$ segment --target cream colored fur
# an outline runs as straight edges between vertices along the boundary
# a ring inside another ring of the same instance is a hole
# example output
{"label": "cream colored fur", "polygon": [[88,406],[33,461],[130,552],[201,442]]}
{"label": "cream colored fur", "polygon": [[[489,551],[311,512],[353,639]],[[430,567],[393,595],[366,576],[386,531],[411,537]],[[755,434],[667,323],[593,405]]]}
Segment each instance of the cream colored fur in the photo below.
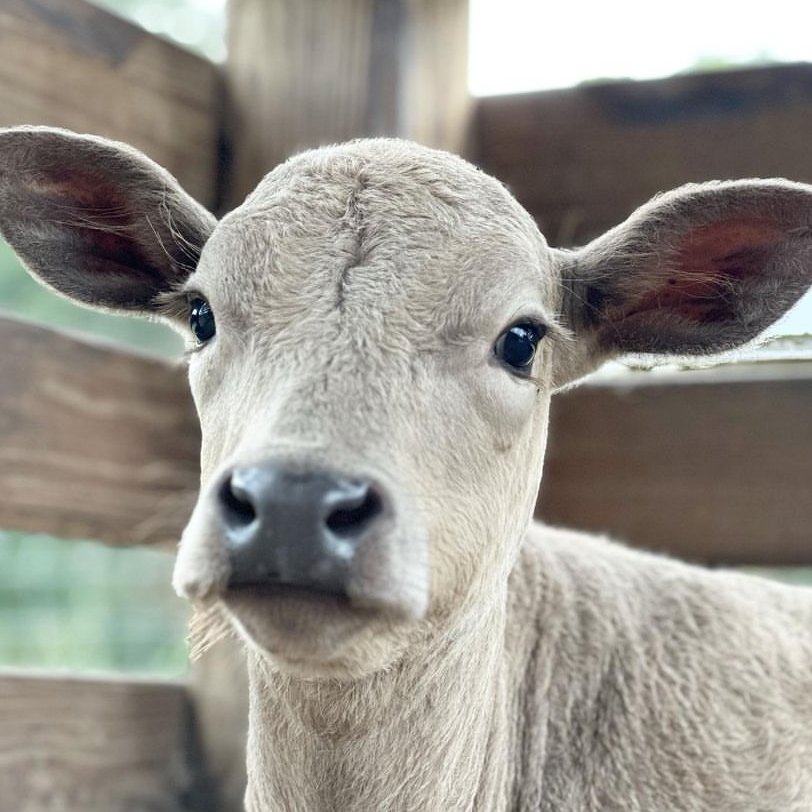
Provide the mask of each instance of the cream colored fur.
{"label": "cream colored fur", "polygon": [[302,681],[281,675],[253,655],[249,661],[252,682],[249,751],[249,809],[329,810],[450,810],[454,809],[634,812],[716,810],[771,812],[812,809],[812,598],[808,591],[729,572],[708,572],[591,537],[533,525],[506,590],[433,641],[425,641],[394,669],[349,682]]}
{"label": "cream colored fur", "polygon": [[[247,809],[251,812],[516,810],[520,812],[799,812],[812,810],[812,592],[733,573],[706,571],[602,540],[530,524],[542,463],[552,394],[619,351],[683,353],[722,349],[751,339],[810,286],[812,201],[809,187],[782,181],[691,186],[655,200],[614,231],[577,253],[550,250],[530,218],[502,186],[459,159],[399,141],[365,141],[303,154],[272,172],[246,202],[216,226],[140,155],[110,142],[44,129],[0,132],[0,188],[14,204],[0,208],[0,228],[38,276],[54,287],[96,305],[160,312],[188,335],[187,296],[205,295],[217,317],[217,337],[190,354],[190,378],[203,429],[202,493],[180,546],[174,584],[205,612],[210,631],[226,622],[246,644],[250,685]],[[229,567],[214,491],[227,467],[268,458],[373,476],[393,496],[393,521],[359,557],[349,608],[327,598],[251,596],[228,589]],[[496,359],[493,343],[506,327],[532,317],[548,326],[530,377],[519,378]],[[116,243],[91,248],[103,224],[102,191],[131,170],[150,191],[134,200],[118,188]],[[184,255],[200,262],[186,279],[177,256],[162,274],[147,250],[151,223],[162,218]],[[34,239],[19,211],[46,211],[48,196],[67,165],[74,167],[73,186],[60,186],[60,219]],[[69,284],[59,282],[66,255],[80,271],[85,250],[93,257],[93,274],[72,271]],[[65,211],[77,178],[85,178],[73,223]],[[140,274],[137,288],[110,294],[127,283],[121,263]],[[152,279],[161,304],[157,311],[143,294]],[[117,263],[113,284],[99,255]]]}

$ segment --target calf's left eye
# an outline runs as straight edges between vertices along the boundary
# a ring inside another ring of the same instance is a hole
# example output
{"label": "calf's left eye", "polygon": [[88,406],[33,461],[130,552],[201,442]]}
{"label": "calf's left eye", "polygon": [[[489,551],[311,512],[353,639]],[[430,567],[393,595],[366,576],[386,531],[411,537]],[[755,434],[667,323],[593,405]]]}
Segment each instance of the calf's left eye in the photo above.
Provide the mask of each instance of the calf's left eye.
{"label": "calf's left eye", "polygon": [[190,327],[199,344],[204,344],[214,337],[216,330],[214,315],[210,305],[204,298],[196,297],[189,302],[189,319]]}
{"label": "calf's left eye", "polygon": [[546,328],[540,324],[529,322],[524,322],[515,324],[503,332],[498,338],[494,346],[494,353],[511,371],[522,374],[528,374],[534,360],[539,342],[546,333]]}

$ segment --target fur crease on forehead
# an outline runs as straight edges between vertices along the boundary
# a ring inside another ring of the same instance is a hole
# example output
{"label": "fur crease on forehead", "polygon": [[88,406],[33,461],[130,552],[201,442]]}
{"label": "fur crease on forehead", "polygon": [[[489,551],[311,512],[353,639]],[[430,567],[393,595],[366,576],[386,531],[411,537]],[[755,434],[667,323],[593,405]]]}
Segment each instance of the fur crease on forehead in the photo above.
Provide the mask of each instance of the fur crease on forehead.
{"label": "fur crease on forehead", "polygon": [[[462,322],[483,303],[482,289],[492,289],[495,297],[505,297],[506,285],[518,293],[522,283],[544,298],[553,293],[552,276],[548,281],[540,271],[547,246],[531,218],[500,183],[456,156],[395,139],[377,139],[311,151],[295,156],[266,176],[244,204],[222,220],[201,263],[202,277],[228,301],[235,290],[242,293],[241,311],[247,306],[261,309],[264,325],[268,327],[266,302],[273,301],[274,316],[287,324],[303,314],[302,306],[330,321],[357,315],[368,321],[370,299],[398,317],[444,325],[450,333],[466,333]],[[216,266],[211,274],[205,271],[213,256]],[[347,293],[356,293],[356,313]]]}

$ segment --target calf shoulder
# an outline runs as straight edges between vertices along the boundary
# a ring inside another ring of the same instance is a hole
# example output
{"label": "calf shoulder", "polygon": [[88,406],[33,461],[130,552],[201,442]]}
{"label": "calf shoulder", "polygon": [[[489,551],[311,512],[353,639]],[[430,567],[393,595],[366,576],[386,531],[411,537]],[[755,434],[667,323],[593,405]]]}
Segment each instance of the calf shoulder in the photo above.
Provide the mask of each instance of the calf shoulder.
{"label": "calf shoulder", "polygon": [[515,725],[518,739],[516,808],[554,810],[812,810],[812,590],[735,572],[706,570],[590,536],[533,525],[512,578],[508,646],[516,684]]}

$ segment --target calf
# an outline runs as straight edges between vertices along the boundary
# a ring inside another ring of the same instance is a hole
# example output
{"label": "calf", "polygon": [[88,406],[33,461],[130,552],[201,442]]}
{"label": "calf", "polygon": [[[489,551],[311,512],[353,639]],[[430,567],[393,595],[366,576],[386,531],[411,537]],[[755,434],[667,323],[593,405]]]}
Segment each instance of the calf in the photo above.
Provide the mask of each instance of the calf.
{"label": "calf", "polygon": [[658,197],[596,241],[574,252],[551,249],[527,214],[500,184],[457,157],[396,140],[369,140],[303,153],[271,172],[240,207],[217,223],[165,171],[128,146],[50,128],[20,128],[0,132],[0,230],[36,277],[62,294],[93,307],[158,317],[187,337],[190,382],[202,425],[202,481],[199,499],[180,543],[174,577],[175,590],[198,605],[212,629],[222,618],[246,644],[250,685],[247,806],[248,810],[572,810],[812,810],[812,592],[730,572],[709,572],[603,540],[531,524],[552,395],[618,353],[695,354],[729,349],[755,337],[797,300],[812,282],[812,187],[785,181],[738,181],[688,186]]}

